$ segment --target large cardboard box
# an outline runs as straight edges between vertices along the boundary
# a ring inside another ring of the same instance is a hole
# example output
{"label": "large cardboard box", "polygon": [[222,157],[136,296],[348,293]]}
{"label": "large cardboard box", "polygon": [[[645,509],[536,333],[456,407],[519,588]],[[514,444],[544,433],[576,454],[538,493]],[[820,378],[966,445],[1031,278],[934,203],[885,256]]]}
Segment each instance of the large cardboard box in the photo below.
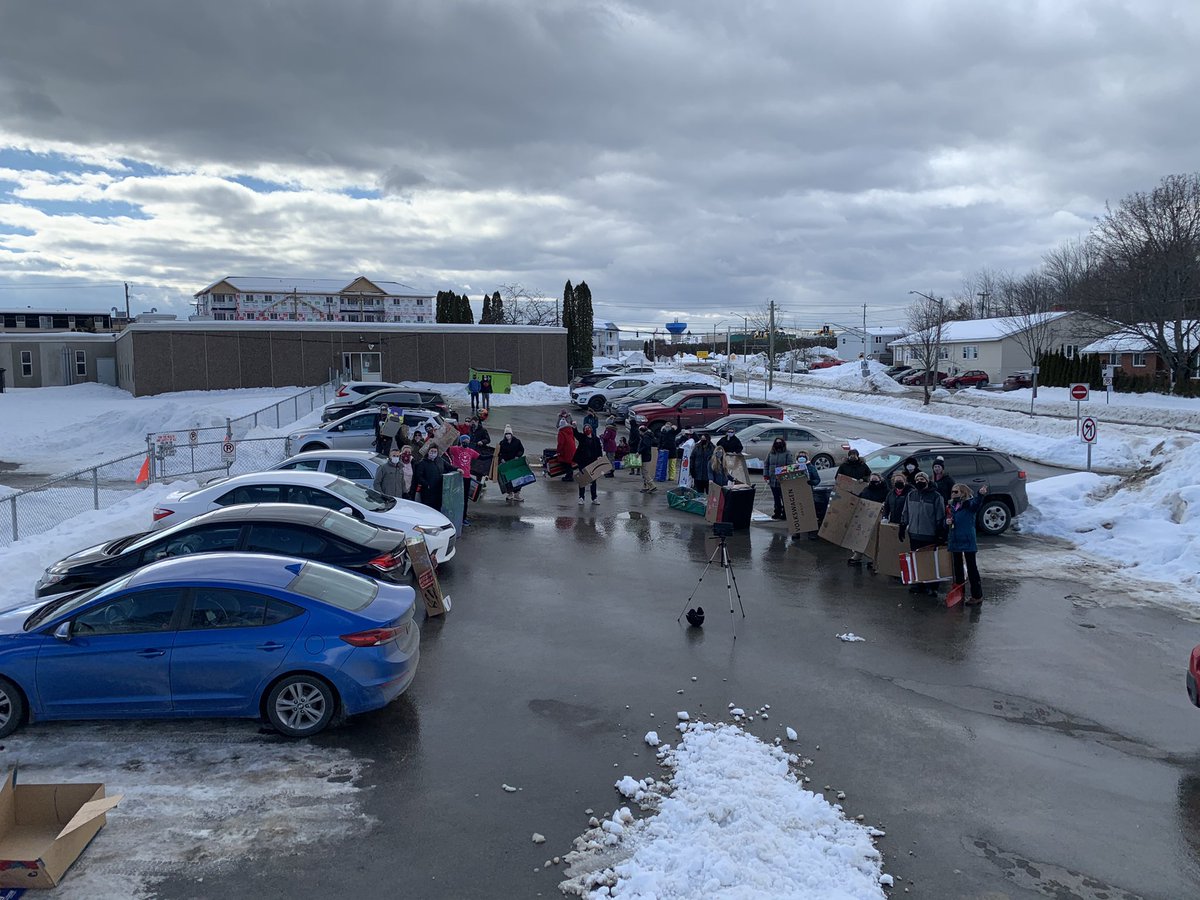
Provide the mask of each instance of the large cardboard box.
{"label": "large cardboard box", "polygon": [[845,475],[837,475],[835,481],[835,488],[839,494],[849,493],[858,496],[867,485],[866,481],[857,480]]}
{"label": "large cardboard box", "polygon": [[875,540],[882,507],[881,503],[864,500],[852,494],[839,494],[830,503],[820,527],[819,536],[838,546],[858,552],[865,553]]}
{"label": "large cardboard box", "polygon": [[747,484],[751,483],[751,481],[744,454],[726,454],[727,470],[731,478],[741,483]]}
{"label": "large cardboard box", "polygon": [[90,841],[106,823],[106,813],[120,802],[122,795],[106,797],[104,783],[67,784],[17,784],[14,769],[0,788],[0,888],[52,888],[58,885],[71,864],[80,856]]}
{"label": "large cardboard box", "polygon": [[922,583],[949,580],[952,576],[952,563],[951,556],[947,548],[943,546],[927,547],[899,555],[898,559],[901,571],[901,577],[904,584]]}
{"label": "large cardboard box", "polygon": [[899,536],[900,526],[889,523],[883,523],[878,526],[876,547],[873,554],[868,551],[868,555],[872,556],[874,569],[877,574],[900,577],[901,573],[899,562],[900,555],[909,551],[910,547],[907,537],[902,541]]}
{"label": "large cardboard box", "polygon": [[440,430],[435,431],[434,442],[439,448],[444,453],[457,442],[461,434],[455,426],[447,422],[443,424]]}
{"label": "large cardboard box", "polygon": [[710,482],[708,489],[705,512],[705,519],[707,523],[712,524],[721,521],[725,496],[719,486]]}
{"label": "large cardboard box", "polygon": [[779,477],[784,511],[792,534],[817,530],[819,524],[812,489],[804,473],[796,477]]}
{"label": "large cardboard box", "polygon": [[575,478],[580,485],[585,486],[614,470],[611,464],[606,458],[600,458],[576,472]]}
{"label": "large cardboard box", "polygon": [[425,539],[421,537],[407,537],[405,544],[417,586],[417,592],[423,604],[427,617],[441,616],[451,608],[451,597],[442,593]]}

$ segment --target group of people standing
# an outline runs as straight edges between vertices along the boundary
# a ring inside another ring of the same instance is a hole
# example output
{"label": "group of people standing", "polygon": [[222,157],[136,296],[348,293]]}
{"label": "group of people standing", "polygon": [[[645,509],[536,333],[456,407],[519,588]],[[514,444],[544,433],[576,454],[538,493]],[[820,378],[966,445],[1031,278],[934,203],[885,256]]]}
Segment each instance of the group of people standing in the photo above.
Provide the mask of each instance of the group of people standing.
{"label": "group of people standing", "polygon": [[473,372],[467,386],[470,397],[472,412],[477,414],[481,409],[490,411],[490,398],[493,392],[492,376],[485,374],[481,378]]}

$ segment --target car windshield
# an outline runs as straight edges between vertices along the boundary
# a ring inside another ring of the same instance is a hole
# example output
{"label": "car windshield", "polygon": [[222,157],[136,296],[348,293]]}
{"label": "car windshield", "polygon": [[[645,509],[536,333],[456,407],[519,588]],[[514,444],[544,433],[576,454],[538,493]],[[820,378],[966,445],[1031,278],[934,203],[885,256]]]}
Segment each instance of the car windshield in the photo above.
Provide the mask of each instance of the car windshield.
{"label": "car windshield", "polygon": [[303,565],[296,576],[286,588],[291,592],[336,606],[349,611],[358,611],[369,605],[375,598],[378,592],[378,583],[371,579],[340,569],[309,562]]}
{"label": "car windshield", "polygon": [[896,465],[908,455],[889,447],[871,452],[862,458],[868,466],[872,473],[882,473]]}
{"label": "car windshield", "polygon": [[30,616],[24,624],[24,631],[31,631],[54,617],[69,614],[92,600],[117,592],[125,586],[135,573],[130,574],[111,582],[80,593],[57,598],[41,607]]}
{"label": "car windshield", "polygon": [[356,542],[362,545],[369,544],[378,534],[380,529],[337,511],[330,511],[319,523],[319,527],[336,535]]}
{"label": "car windshield", "polygon": [[371,489],[363,487],[354,482],[344,478],[338,477],[325,487],[328,491],[362,508],[372,511],[385,511],[395,506],[395,500]]}

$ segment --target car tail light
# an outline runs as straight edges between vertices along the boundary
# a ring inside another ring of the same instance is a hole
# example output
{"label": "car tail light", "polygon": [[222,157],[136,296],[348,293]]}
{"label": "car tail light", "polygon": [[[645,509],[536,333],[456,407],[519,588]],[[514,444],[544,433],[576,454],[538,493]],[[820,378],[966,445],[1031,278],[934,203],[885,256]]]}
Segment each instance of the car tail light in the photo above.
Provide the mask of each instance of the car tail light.
{"label": "car tail light", "polygon": [[397,627],[376,628],[340,636],[341,640],[355,647],[366,647],[381,646],[407,633],[407,626],[402,625]]}
{"label": "car tail light", "polygon": [[340,397],[344,397],[348,396],[348,392],[344,387],[337,392],[335,396]]}
{"label": "car tail light", "polygon": [[1021,480],[1026,480],[1026,472],[1023,470],[1018,470],[1017,477]]}
{"label": "car tail light", "polygon": [[845,443],[841,445],[841,449],[848,451],[852,449],[851,445]]}
{"label": "car tail light", "polygon": [[173,510],[165,508],[160,508],[156,507],[153,511],[153,521],[157,522],[174,514]]}
{"label": "car tail light", "polygon": [[368,564],[372,567],[385,572],[393,570],[402,563],[402,559],[389,552],[372,559]]}

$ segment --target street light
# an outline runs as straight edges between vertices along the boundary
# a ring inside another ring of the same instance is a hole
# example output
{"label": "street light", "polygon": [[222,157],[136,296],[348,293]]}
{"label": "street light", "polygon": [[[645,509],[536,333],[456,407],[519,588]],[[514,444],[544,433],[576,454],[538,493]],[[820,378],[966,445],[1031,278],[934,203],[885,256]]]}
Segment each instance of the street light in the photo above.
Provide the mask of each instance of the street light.
{"label": "street light", "polygon": [[[942,326],[942,322],[944,310],[944,299],[939,299],[919,291],[909,290],[908,294],[919,296],[938,305],[938,316],[935,334],[935,357],[933,363],[933,374],[934,386],[937,387],[937,374],[940,363],[940,349]],[[928,378],[926,384],[928,390]]]}

